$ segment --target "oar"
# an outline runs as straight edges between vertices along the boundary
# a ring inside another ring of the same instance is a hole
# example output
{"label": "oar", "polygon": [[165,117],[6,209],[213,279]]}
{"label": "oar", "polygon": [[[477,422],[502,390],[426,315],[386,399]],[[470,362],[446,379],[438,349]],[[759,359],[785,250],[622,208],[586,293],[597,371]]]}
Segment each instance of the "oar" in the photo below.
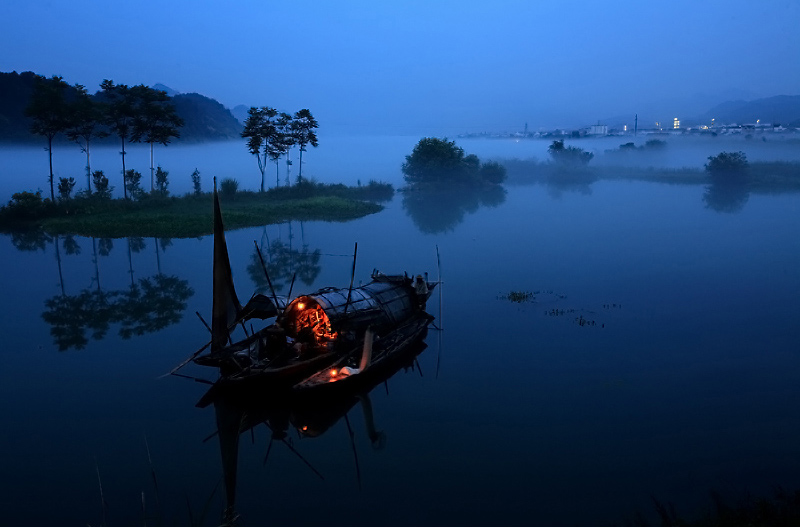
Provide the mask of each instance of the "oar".
{"label": "oar", "polygon": [[357,250],[357,242],[355,242],[354,254],[350,285],[348,290],[348,294],[346,304],[344,310],[345,315],[350,303],[353,284],[355,273],[356,266]]}
{"label": "oar", "polygon": [[346,413],[344,416],[347,427],[354,456],[356,469],[357,479],[359,489],[360,491],[362,487],[361,482],[361,478],[360,469],[357,452],[356,446],[354,440],[354,434],[350,425],[348,416]]}
{"label": "oar", "polygon": [[[296,278],[297,273],[296,271],[293,275],[288,293],[287,300],[287,306],[290,301],[291,301],[292,296],[291,298],[294,283]],[[276,304],[276,308],[278,307]]]}
{"label": "oar", "polygon": [[439,330],[438,335],[438,347],[437,352],[436,373],[435,378],[438,379],[440,370],[440,365],[442,342],[442,332],[443,328],[442,317],[442,293],[443,285],[441,282],[441,266],[439,249],[437,244],[436,248],[437,256],[437,265],[438,273],[437,277],[439,289],[439,316],[438,320],[439,324],[437,328]]}
{"label": "oar", "polygon": [[211,345],[211,342],[208,342],[188,358],[182,362],[177,366],[167,373],[157,378],[161,378],[166,377],[172,375],[195,358],[207,348]]}
{"label": "oar", "polygon": [[305,459],[285,438],[282,441],[294,454],[298,456],[298,458],[310,468],[320,479],[324,480],[324,478],[321,473],[320,473],[312,466],[310,462]]}
{"label": "oar", "polygon": [[272,444],[273,442],[271,438],[268,438],[268,445],[266,453],[263,462],[262,466],[265,466],[269,457],[271,450]]}
{"label": "oar", "polygon": [[443,329],[442,318],[442,293],[443,285],[441,281],[441,268],[440,255],[438,245],[436,245],[437,259],[438,279],[437,277],[439,288],[439,325],[440,329]]}
{"label": "oar", "polygon": [[197,311],[195,312],[197,316],[209,332],[209,333],[213,333],[212,330],[199,312],[200,311]]}
{"label": "oar", "polygon": [[177,373],[172,373],[173,376],[190,379],[190,380],[194,380],[196,382],[211,385],[215,384],[213,382],[205,379],[195,377]]}

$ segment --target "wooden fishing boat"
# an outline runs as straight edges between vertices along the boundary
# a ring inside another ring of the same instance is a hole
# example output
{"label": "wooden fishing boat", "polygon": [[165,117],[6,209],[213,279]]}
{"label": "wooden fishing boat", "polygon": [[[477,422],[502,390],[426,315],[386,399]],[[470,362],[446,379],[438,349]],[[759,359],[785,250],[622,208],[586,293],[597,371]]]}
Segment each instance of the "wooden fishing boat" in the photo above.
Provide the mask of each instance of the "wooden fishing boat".
{"label": "wooden fishing boat", "polygon": [[371,328],[366,331],[361,352],[342,356],[327,368],[319,371],[294,385],[293,392],[300,397],[317,397],[321,394],[333,394],[357,390],[369,385],[404,361],[419,342],[423,341],[427,334],[428,326],[434,317],[426,313],[418,313],[381,338],[374,335]]}
{"label": "wooden fishing boat", "polygon": [[[345,288],[324,288],[311,294],[298,296],[290,302],[277,296],[254,295],[244,307],[240,305],[234,288],[218,197],[215,188],[214,197],[214,283],[210,351],[205,354],[196,353],[192,359],[196,364],[218,368],[220,375],[215,388],[256,384],[275,389],[286,389],[336,364],[344,365],[360,357],[365,346],[364,338],[369,327],[370,346],[374,346],[376,360],[390,354],[403,342],[407,343],[421,335],[434,318],[425,311],[427,301],[438,282],[431,282],[421,276],[389,275],[373,270],[370,283],[356,287]],[[255,318],[266,319],[274,316],[276,321],[248,335],[244,322]],[[246,337],[233,343],[231,333],[240,324]]]}

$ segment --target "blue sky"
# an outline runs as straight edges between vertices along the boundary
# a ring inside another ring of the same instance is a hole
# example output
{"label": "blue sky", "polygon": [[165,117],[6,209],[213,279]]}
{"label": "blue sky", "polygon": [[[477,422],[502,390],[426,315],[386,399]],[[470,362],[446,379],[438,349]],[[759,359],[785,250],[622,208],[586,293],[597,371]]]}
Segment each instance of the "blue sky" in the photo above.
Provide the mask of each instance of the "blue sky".
{"label": "blue sky", "polygon": [[227,105],[269,105],[288,112],[309,107],[325,129],[348,132],[371,130],[414,134],[520,130],[527,121],[530,128],[583,125],[613,116],[636,113],[667,119],[699,113],[726,99],[800,94],[800,3],[793,0],[747,1],[606,1],[586,0],[564,1],[340,1],[336,2],[244,0],[229,2],[185,1],[135,2],[6,0],[0,25],[0,71],[34,71],[48,76],[57,74],[94,92],[104,78],[127,84],[164,84],[182,92],[200,92]]}

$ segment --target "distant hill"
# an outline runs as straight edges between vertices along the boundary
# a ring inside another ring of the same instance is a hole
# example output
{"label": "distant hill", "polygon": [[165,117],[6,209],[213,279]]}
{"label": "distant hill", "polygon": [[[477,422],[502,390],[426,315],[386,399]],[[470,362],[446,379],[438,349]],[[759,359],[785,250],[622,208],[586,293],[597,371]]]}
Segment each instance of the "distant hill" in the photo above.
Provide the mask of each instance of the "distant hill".
{"label": "distant hill", "polygon": [[240,123],[244,124],[248,117],[248,112],[250,107],[245,105],[237,105],[230,111],[233,115]]}
{"label": "distant hill", "polygon": [[35,76],[34,72],[24,72],[20,74],[16,72],[6,73],[0,71],[0,141],[29,141],[33,139],[29,131],[30,121],[23,113],[27,105],[34,86]]}
{"label": "distant hill", "polygon": [[713,118],[719,123],[735,123],[739,124],[754,123],[760,119],[762,123],[779,124],[786,126],[800,126],[800,95],[782,95],[748,101],[729,101],[716,106],[701,116],[701,120],[708,122]]}
{"label": "distant hill", "polygon": [[215,100],[196,93],[175,95],[172,99],[178,115],[186,121],[180,131],[181,135],[180,141],[189,142],[199,142],[209,140],[223,140],[240,138],[240,134],[243,128],[242,124],[220,103]]}
{"label": "distant hill", "polygon": [[164,91],[168,96],[173,97],[181,93],[163,84],[159,83],[158,83],[150,87],[156,90]]}
{"label": "distant hill", "polygon": [[[171,98],[178,115],[186,122],[180,130],[180,138],[173,139],[173,143],[214,141],[240,138],[242,124],[221,104],[215,100],[196,93],[180,94],[163,85],[157,84],[153,88],[176,94]],[[19,73],[15,72],[7,73],[0,72],[0,142],[33,143],[40,143],[43,139],[29,132],[31,121],[23,114],[33,91],[36,74],[32,72]],[[113,137],[105,141],[116,141]],[[58,141],[67,141],[63,137]]]}

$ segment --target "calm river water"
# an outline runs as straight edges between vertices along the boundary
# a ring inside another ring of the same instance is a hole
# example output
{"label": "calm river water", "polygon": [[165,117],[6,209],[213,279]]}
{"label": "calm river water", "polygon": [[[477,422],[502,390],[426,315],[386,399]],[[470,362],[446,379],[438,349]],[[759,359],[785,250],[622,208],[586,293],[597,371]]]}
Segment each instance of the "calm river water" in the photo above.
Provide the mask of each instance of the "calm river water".
{"label": "calm river water", "polygon": [[[507,186],[505,194],[424,199],[398,194],[381,213],[348,223],[295,223],[229,232],[228,241],[238,294],[246,299],[258,284],[251,270],[254,239],[304,268],[294,292],[348,285],[354,241],[359,245],[356,281],[367,281],[371,270],[436,274],[438,245],[444,286],[428,305],[444,330],[430,332],[416,371],[400,372],[369,395],[376,427],[386,435],[382,448],[372,448],[360,402],[318,438],[301,438],[290,429],[288,444],[272,441],[265,425],[241,437],[237,501],[242,525],[609,525],[641,514],[654,518],[653,496],[691,518],[711,507],[710,490],[735,500],[748,492],[768,495],[775,486],[800,489],[800,194],[738,196],[731,207],[709,206],[706,187],[601,180],[586,187]],[[0,391],[4,420],[0,435],[0,525],[142,525],[218,525],[222,510],[221,465],[214,410],[194,407],[206,386],[176,377],[158,378],[206,342],[207,332],[193,312],[210,319],[212,238],[173,240],[95,240],[77,237],[40,240],[0,235],[3,343],[0,355]],[[416,141],[391,143],[401,159],[373,157],[372,178],[399,182],[399,163]],[[516,304],[505,297],[512,291],[534,293],[530,300]],[[211,378],[211,373],[195,366],[190,373]],[[293,448],[325,478],[315,476]]]}

